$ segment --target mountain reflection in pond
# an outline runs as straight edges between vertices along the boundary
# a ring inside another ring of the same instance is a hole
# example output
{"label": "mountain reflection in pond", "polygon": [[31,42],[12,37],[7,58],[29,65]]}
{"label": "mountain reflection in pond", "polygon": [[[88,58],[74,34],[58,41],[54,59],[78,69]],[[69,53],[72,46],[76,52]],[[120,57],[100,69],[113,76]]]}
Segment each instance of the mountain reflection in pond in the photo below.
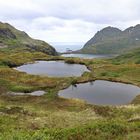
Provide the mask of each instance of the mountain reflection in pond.
{"label": "mountain reflection in pond", "polygon": [[80,84],[77,84],[77,86],[70,86],[69,88],[59,91],[59,93],[58,93],[60,97],[69,98],[78,98],[84,100],[88,103],[100,105],[118,105],[127,104],[131,102],[139,93],[140,95],[140,88],[136,86],[128,84],[119,83],[106,81],[102,80],[97,80],[93,82],[84,83]]}
{"label": "mountain reflection in pond", "polygon": [[62,61],[36,61],[36,63],[23,65],[16,68],[15,69],[20,71],[25,72],[29,74],[40,75],[45,75],[53,77],[64,77],[77,76],[81,76],[85,71],[89,71],[86,67],[85,65],[75,64],[68,64]]}

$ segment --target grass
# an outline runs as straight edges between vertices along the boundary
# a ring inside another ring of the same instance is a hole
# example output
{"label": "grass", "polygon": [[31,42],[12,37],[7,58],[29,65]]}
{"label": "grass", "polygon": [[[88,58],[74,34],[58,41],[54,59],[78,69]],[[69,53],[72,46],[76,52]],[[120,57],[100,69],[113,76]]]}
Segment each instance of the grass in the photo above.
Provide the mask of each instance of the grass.
{"label": "grass", "polygon": [[[128,139],[133,138],[131,139],[139,138],[140,125],[139,121],[128,121],[134,118],[134,115],[140,115],[140,109],[137,107],[118,107],[114,108],[110,107],[96,107],[96,109],[93,107],[88,107],[80,102],[81,103],[77,103],[74,101],[69,101],[70,105],[74,105],[76,103],[76,106],[81,108],[77,111],[73,109],[69,111],[67,107],[61,106],[61,109],[51,108],[49,107],[45,109],[45,107],[36,105],[38,107],[33,106],[33,104],[29,103],[20,104],[20,107],[14,107],[10,105],[5,106],[0,108],[0,112],[2,112],[2,115],[0,117],[1,126],[0,126],[2,134],[1,135],[1,139],[23,139],[21,140],[27,139],[31,140],[32,139],[39,139],[44,140],[48,139],[50,140],[54,139],[59,140],[64,139],[79,139],[83,140],[88,139],[116,139]],[[60,101],[62,105],[65,101]],[[46,108],[48,105],[46,102]],[[59,104],[55,103],[56,107],[57,105]],[[53,107],[53,105],[50,106]]]}
{"label": "grass", "polygon": [[[36,52],[30,52],[24,49],[21,54],[17,49],[10,51],[6,49],[0,50],[0,140],[91,140],[89,139],[96,140],[111,140],[109,139],[118,140],[136,140],[140,138],[140,104],[140,96],[133,100],[133,104],[121,106],[101,106],[91,105],[87,104],[83,101],[75,99],[66,99],[58,97],[57,92],[62,89],[66,88],[72,84],[89,81],[93,80],[100,79],[129,83],[140,86],[140,65],[132,62],[127,63],[121,62],[117,63],[112,59],[102,60],[104,59],[94,59],[88,60],[77,58],[65,58],[58,56],[49,56],[45,54]],[[80,77],[56,78],[57,77],[52,78],[45,76],[43,77],[35,75],[29,75],[23,72],[16,71],[10,67],[17,66],[22,65],[22,64],[36,61],[37,60],[63,60],[67,63],[73,63],[82,64],[86,65],[91,72],[86,72]],[[12,96],[5,94],[9,91],[18,92],[30,92],[36,90],[43,90],[47,92],[45,95],[37,97],[35,96]]]}

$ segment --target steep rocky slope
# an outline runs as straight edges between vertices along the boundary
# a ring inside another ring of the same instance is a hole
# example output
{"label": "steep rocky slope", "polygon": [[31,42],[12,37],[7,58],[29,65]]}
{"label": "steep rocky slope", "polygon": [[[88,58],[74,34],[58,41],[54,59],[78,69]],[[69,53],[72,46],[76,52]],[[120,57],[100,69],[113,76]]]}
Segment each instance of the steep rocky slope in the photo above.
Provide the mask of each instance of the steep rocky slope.
{"label": "steep rocky slope", "polygon": [[6,47],[11,49],[18,48],[22,48],[26,49],[30,51],[36,51],[43,52],[50,55],[56,55],[57,53],[55,49],[50,45],[44,41],[33,39],[27,34],[25,32],[18,30],[9,24],[8,23],[4,23],[0,22],[0,48],[6,48]]}
{"label": "steep rocky slope", "polygon": [[126,30],[122,31],[120,29],[112,27],[107,27],[103,29],[102,30],[97,32],[94,37],[89,40],[80,51],[80,52],[84,53],[88,53],[105,54],[116,54],[125,53],[126,51],[130,51],[131,49],[138,48],[140,47],[140,25],[135,25],[137,26],[127,28]]}

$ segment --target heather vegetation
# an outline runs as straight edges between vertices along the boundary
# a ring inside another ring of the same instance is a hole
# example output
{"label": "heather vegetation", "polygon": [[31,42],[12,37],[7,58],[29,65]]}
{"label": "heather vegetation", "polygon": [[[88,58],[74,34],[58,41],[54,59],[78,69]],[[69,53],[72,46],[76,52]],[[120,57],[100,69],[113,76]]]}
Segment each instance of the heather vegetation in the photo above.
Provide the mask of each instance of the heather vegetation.
{"label": "heather vegetation", "polygon": [[[138,96],[130,103],[126,105],[116,106],[100,106],[88,104],[85,101],[77,99],[70,99],[60,98],[57,94],[59,90],[63,89],[75,84],[100,79],[133,84],[140,87],[140,57],[139,48],[117,57],[109,59],[92,59],[70,58],[65,58],[57,55],[57,51],[48,44],[42,41],[32,39],[24,32],[22,32],[7,24],[0,23],[0,140],[140,140],[140,96]],[[79,64],[86,65],[90,72],[85,72],[79,77],[54,77],[35,75],[30,75],[26,73],[15,70],[14,67],[29,63],[33,63],[38,60],[42,60],[46,61],[55,60],[62,60],[70,64]],[[33,96],[26,94],[37,90],[42,90],[46,93],[41,96]],[[113,36],[118,35],[121,31],[116,30],[114,34],[112,31]],[[10,93],[26,93],[23,95],[14,95]]]}
{"label": "heather vegetation", "polygon": [[[132,61],[127,62],[127,57],[123,57],[123,61],[119,56],[117,62],[116,59],[92,59],[88,60],[77,58],[66,58],[58,56],[50,56],[40,52],[31,52],[23,49],[21,54],[18,48],[11,51],[7,49],[2,49],[0,52],[0,122],[0,139],[9,140],[57,140],[68,139],[87,140],[91,139],[96,140],[101,139],[128,140],[132,139],[137,140],[140,136],[140,109],[139,104],[140,102],[139,97],[133,100],[133,104],[122,106],[102,106],[90,105],[81,100],[75,99],[66,99],[58,97],[57,93],[58,91],[67,87],[72,84],[76,84],[76,83],[99,79],[103,79],[113,81],[119,81],[127,83],[131,83],[140,86],[140,65]],[[67,63],[71,63],[84,64],[89,68],[91,72],[86,72],[80,77],[54,78],[31,75],[16,70],[12,68],[26,63],[32,63],[36,60],[63,60]],[[28,92],[35,91],[38,90],[43,90],[47,92],[42,96],[31,96],[27,95],[19,96],[14,96],[7,94],[10,92],[22,92],[26,93]]]}

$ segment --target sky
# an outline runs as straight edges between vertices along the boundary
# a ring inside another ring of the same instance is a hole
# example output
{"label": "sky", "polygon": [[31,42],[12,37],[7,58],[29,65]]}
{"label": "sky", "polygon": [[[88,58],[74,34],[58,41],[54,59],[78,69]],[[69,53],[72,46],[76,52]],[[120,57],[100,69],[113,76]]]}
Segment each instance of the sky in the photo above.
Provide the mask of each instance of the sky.
{"label": "sky", "polygon": [[32,37],[38,39],[44,40],[47,42],[68,42],[66,43],[73,42],[81,42],[85,43],[87,41],[99,30],[107,26],[117,27],[123,30],[129,26],[133,26],[140,23],[140,0],[0,0],[0,22],[7,22],[19,29],[24,31],[28,33]]}

